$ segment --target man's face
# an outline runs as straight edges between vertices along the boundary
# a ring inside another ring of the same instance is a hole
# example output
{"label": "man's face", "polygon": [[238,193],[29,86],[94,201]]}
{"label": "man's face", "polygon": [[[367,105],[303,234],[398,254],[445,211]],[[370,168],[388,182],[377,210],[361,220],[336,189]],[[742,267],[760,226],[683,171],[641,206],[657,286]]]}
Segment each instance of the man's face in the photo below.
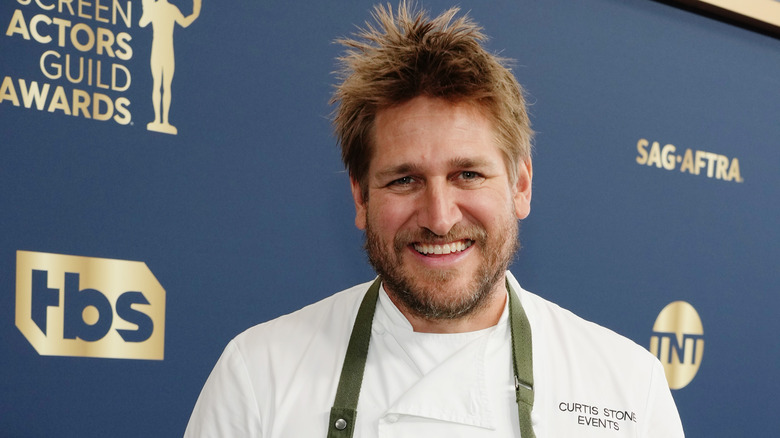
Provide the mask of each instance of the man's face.
{"label": "man's face", "polygon": [[377,112],[374,130],[374,152],[367,176],[367,197],[365,201],[357,181],[351,181],[357,211],[356,226],[366,231],[366,247],[370,261],[382,278],[387,292],[401,308],[427,319],[450,319],[468,315],[481,306],[492,292],[503,289],[504,272],[517,249],[517,219],[524,219],[529,214],[531,190],[531,161],[518,163],[518,181],[510,181],[503,156],[496,144],[496,135],[488,118],[473,105],[418,96],[404,104]]}

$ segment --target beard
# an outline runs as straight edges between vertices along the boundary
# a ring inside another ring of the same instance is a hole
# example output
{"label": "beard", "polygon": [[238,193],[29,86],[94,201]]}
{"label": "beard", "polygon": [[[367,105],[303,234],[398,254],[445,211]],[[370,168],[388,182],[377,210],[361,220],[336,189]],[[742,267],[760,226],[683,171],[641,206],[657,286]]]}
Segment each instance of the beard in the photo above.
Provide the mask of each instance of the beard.
{"label": "beard", "polygon": [[[469,316],[485,306],[498,282],[502,280],[509,265],[519,249],[519,225],[512,214],[492,236],[484,228],[476,225],[455,225],[446,236],[439,236],[427,229],[401,231],[394,238],[392,246],[383,242],[367,220],[365,248],[370,262],[385,285],[385,290],[400,302],[404,308],[419,317],[429,320],[451,320]],[[465,286],[458,287],[454,284],[460,274],[459,269],[427,269],[415,274],[404,265],[403,256],[412,243],[435,244],[457,241],[463,239],[472,241],[471,250],[479,251],[482,260],[473,276]]]}

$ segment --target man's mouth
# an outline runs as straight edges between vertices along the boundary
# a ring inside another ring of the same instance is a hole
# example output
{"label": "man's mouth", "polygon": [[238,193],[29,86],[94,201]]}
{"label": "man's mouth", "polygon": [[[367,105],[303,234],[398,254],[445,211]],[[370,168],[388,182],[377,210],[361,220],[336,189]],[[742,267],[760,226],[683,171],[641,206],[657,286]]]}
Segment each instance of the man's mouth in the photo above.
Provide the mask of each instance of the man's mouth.
{"label": "man's mouth", "polygon": [[425,255],[446,255],[463,251],[470,247],[474,242],[473,240],[467,239],[441,244],[421,243],[417,242],[413,243],[413,248],[419,253]]}

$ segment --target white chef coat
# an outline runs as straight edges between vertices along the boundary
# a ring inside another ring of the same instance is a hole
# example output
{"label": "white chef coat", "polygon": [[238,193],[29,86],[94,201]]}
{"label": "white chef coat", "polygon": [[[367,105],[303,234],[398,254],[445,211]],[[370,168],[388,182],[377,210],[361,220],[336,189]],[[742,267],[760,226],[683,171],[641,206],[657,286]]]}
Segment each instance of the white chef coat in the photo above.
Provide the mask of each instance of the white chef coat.
{"label": "white chef coat", "polygon": [[[511,341],[506,307],[497,326],[475,332],[456,334],[417,333],[380,287],[356,421],[354,437],[520,437],[512,368]],[[184,437],[325,437],[347,344],[360,303],[371,282],[348,289],[293,313],[251,328],[230,341],[204,386],[188,424]],[[510,287],[517,293],[532,330],[535,400],[531,418],[536,437],[645,437],[674,438],[683,436],[682,426],[660,363],[645,349],[615,333],[585,320],[521,288],[511,273],[507,272]]]}

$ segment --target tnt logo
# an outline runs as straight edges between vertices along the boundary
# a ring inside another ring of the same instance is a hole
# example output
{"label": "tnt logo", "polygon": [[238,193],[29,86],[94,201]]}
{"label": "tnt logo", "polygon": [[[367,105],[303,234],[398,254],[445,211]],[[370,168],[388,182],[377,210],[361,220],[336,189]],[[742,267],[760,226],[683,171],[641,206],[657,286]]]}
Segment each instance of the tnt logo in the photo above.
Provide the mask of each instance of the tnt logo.
{"label": "tnt logo", "polygon": [[163,360],[164,347],[165,291],[146,265],[142,262],[95,258],[24,251],[17,251],[16,325],[40,355],[44,355]]}
{"label": "tnt logo", "polygon": [[650,350],[661,362],[664,368],[669,385],[671,389],[680,389],[688,385],[698,372],[704,352],[704,334],[701,320],[697,312],[691,304],[683,301],[675,301],[666,306],[660,313],[653,327],[653,334],[650,340]]}

